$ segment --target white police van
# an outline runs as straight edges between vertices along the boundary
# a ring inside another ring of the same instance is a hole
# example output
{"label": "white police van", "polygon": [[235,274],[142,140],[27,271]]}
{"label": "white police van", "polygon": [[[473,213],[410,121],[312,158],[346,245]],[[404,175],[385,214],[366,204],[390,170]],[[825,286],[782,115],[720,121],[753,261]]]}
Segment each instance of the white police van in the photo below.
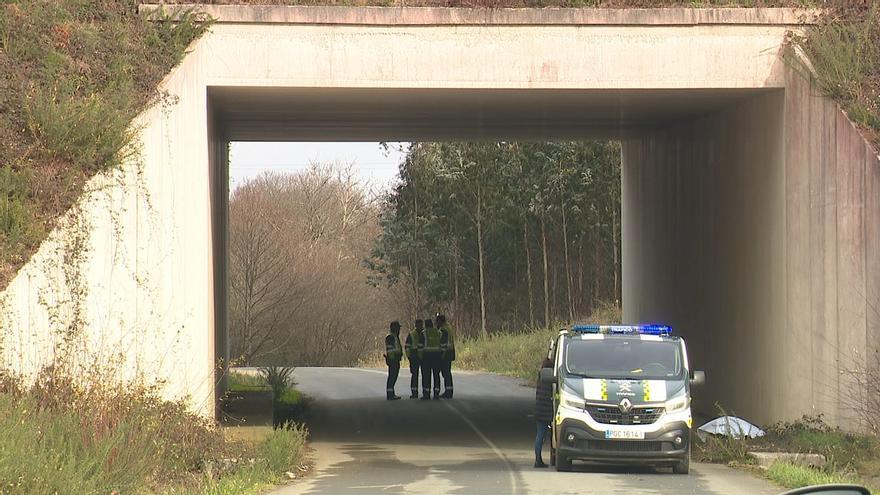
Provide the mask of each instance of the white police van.
{"label": "white police van", "polygon": [[663,325],[576,325],[560,332],[558,339],[551,344],[550,355],[555,364],[554,368],[541,370],[541,380],[555,384],[551,445],[551,461],[559,471],[569,471],[573,460],[618,464],[630,463],[672,467],[674,473],[688,474],[692,423],[690,386],[705,383],[705,374],[701,371],[690,372],[685,342],[682,338],[672,335],[671,327]]}

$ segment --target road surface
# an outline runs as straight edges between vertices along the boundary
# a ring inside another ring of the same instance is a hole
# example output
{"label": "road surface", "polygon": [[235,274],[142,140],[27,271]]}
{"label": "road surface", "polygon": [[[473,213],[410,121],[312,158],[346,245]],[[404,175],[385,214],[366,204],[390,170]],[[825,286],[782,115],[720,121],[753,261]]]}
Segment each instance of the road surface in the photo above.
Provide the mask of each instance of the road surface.
{"label": "road surface", "polygon": [[[402,369],[396,392],[405,398],[399,401],[385,401],[385,372],[377,370],[338,368],[297,368],[295,375],[299,389],[315,399],[309,417],[316,469],[310,478],[281,488],[271,493],[279,495],[321,494],[356,495],[396,493],[417,494],[616,494],[633,493],[656,494],[778,494],[782,490],[742,472],[718,465],[692,464],[690,476],[674,475],[667,469],[621,468],[575,464],[575,473],[558,473],[552,469],[533,469],[534,422],[531,416],[535,390],[521,385],[516,380],[483,373],[459,372],[456,376],[456,397],[452,400],[431,401],[409,400],[409,372]],[[546,444],[544,462],[550,460]]]}

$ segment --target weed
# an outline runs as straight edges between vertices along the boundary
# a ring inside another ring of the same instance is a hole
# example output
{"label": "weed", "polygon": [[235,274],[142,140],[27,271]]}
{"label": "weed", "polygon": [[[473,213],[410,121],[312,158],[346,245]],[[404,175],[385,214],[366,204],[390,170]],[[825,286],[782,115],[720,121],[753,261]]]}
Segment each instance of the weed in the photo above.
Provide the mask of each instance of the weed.
{"label": "weed", "polygon": [[273,391],[273,395],[276,401],[280,399],[285,391],[290,386],[295,384],[292,375],[295,368],[291,367],[272,366],[259,368],[259,370],[265,381]]}
{"label": "weed", "polygon": [[828,484],[853,483],[857,481],[852,477],[848,475],[816,469],[808,467],[781,462],[776,462],[769,467],[766,472],[766,477],[784,487],[790,489],[813,485]]}

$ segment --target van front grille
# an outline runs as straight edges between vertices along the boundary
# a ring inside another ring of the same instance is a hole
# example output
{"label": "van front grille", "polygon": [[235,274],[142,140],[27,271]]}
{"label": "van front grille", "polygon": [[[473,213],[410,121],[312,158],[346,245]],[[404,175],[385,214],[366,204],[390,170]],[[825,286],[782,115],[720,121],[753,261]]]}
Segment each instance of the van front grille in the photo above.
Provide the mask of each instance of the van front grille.
{"label": "van front grille", "polygon": [[635,441],[613,440],[587,440],[586,445],[587,449],[592,450],[620,452],[657,452],[662,451],[662,442],[658,441]]}
{"label": "van front grille", "polygon": [[587,405],[586,409],[590,416],[596,421],[603,424],[626,425],[634,425],[651,424],[657,421],[664,412],[664,407],[634,407],[630,412],[624,413],[615,405],[602,406],[598,405]]}

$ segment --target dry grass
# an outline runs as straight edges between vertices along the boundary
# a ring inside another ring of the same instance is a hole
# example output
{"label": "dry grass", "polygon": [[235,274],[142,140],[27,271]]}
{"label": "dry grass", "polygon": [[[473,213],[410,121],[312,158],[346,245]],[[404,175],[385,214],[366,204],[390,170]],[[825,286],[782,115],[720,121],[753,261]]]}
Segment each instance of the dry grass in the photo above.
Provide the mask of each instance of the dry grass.
{"label": "dry grass", "polygon": [[137,14],[137,0],[11,0],[0,5],[0,181],[0,287],[4,287],[18,268],[23,265],[54,226],[57,219],[80,195],[86,180],[96,173],[120,164],[132,136],[129,126],[131,119],[157,98],[156,84],[183,58],[185,48],[206,29],[208,23],[194,15],[184,13],[179,23],[152,22]]}

